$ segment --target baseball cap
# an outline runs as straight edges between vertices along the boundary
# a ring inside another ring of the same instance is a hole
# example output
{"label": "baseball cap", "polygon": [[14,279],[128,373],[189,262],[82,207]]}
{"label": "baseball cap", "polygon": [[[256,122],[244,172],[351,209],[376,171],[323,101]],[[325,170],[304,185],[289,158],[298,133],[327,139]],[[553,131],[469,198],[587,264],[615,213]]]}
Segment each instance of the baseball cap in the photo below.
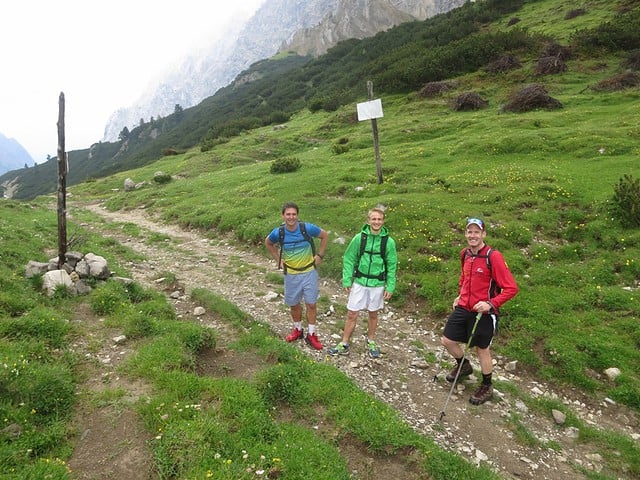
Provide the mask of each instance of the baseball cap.
{"label": "baseball cap", "polygon": [[485,229],[484,223],[481,219],[477,218],[468,218],[467,220],[466,227],[467,227],[472,224],[478,226],[483,232]]}

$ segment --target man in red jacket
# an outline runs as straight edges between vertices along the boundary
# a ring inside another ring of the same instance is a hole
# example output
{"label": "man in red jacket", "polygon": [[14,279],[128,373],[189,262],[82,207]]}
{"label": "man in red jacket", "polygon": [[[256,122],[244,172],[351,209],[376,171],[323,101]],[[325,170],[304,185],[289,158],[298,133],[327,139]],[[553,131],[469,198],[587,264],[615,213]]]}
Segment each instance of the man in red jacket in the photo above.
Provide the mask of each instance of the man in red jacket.
{"label": "man in red jacket", "polygon": [[[469,400],[473,405],[479,405],[490,399],[493,393],[492,378],[493,365],[490,347],[497,328],[499,308],[518,293],[518,287],[501,253],[485,244],[486,231],[484,222],[477,218],[469,218],[466,225],[465,234],[468,246],[460,252],[462,267],[459,282],[459,294],[453,302],[453,311],[446,322],[441,342],[447,350],[456,360],[456,365],[446,377],[447,381],[454,382],[460,377],[471,375],[474,370],[469,360],[465,358],[461,343],[468,343],[468,346],[475,346],[482,373],[482,383]],[[478,312],[482,314],[476,325],[476,319]]]}

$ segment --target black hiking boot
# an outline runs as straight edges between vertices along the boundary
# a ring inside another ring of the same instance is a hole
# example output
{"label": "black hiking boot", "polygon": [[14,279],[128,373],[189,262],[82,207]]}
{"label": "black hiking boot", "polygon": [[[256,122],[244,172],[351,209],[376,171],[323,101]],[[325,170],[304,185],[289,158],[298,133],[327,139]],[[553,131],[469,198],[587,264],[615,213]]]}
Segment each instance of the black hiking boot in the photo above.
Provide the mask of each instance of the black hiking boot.
{"label": "black hiking boot", "polygon": [[470,397],[469,402],[474,405],[479,405],[484,403],[492,398],[493,392],[493,385],[487,385],[481,384],[475,393]]}
{"label": "black hiking boot", "polygon": [[448,382],[452,383],[457,380],[456,376],[460,367],[460,373],[458,379],[461,377],[471,375],[473,372],[473,368],[469,360],[465,358],[461,367],[457,363],[451,371],[447,374],[446,379]]}

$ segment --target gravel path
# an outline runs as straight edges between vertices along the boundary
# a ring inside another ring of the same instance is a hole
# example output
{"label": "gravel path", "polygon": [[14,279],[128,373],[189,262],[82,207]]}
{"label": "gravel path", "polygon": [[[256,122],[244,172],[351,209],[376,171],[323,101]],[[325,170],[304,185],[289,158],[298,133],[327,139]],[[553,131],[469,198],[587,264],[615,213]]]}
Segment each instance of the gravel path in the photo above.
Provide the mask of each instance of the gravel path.
{"label": "gravel path", "polygon": [[[531,411],[520,401],[507,392],[496,391],[493,401],[477,407],[469,404],[468,398],[475,388],[476,379],[462,383],[449,402],[443,419],[439,418],[451,386],[443,378],[450,358],[444,357],[438,341],[444,319],[431,319],[387,309],[382,314],[377,338],[382,354],[381,359],[371,360],[366,355],[363,335],[366,323],[363,316],[356,330],[351,354],[346,357],[329,357],[324,351],[314,351],[300,342],[300,348],[317,361],[330,362],[342,370],[363,389],[396,409],[416,430],[433,438],[441,446],[464,456],[474,463],[488,465],[506,479],[571,480],[586,478],[575,466],[599,472],[605,460],[592,446],[578,443],[576,430],[557,424],[552,417]],[[229,241],[208,238],[200,232],[186,230],[154,220],[144,209],[110,212],[98,204],[82,205],[98,217],[86,227],[111,237],[144,256],[147,260],[127,266],[136,280],[148,286],[157,285],[156,279],[163,271],[175,274],[187,295],[192,289],[202,287],[221,295],[261,322],[270,324],[275,333],[283,337],[290,331],[292,324],[281,297],[273,298],[277,287],[268,282],[266,273],[275,271],[275,265],[266,254],[260,256]],[[574,390],[555,391],[529,377],[508,359],[498,357],[493,377],[513,385],[532,396],[547,395],[558,399],[568,406],[587,424],[604,427],[629,435],[640,433],[640,421],[637,414],[603,399],[586,398]],[[343,319],[335,315],[334,305],[345,305],[346,297],[342,288],[333,281],[322,279],[322,294],[331,300],[332,306],[325,312],[319,311],[319,337],[326,347],[340,340]],[[515,439],[513,418],[517,418],[535,440],[531,446]],[[129,236],[118,225],[127,223],[136,224],[143,232],[138,236]],[[160,243],[148,241],[149,234],[166,236],[168,240]],[[424,359],[432,356],[439,360],[436,364],[429,364]],[[478,371],[477,357],[471,356],[474,367]],[[551,442],[561,448],[547,448]],[[178,307],[181,301],[172,299]]]}

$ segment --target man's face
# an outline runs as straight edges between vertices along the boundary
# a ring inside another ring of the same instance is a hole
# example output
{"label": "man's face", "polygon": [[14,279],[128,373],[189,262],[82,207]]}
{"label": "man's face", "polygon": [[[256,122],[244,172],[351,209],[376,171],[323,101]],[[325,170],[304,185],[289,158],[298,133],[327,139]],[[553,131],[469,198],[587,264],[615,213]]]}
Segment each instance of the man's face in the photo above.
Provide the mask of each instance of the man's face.
{"label": "man's face", "polygon": [[384,224],[384,216],[378,212],[373,212],[369,215],[368,219],[370,227],[370,231],[375,234],[379,233],[381,229]]}
{"label": "man's face", "polygon": [[286,208],[283,214],[283,218],[286,225],[290,227],[294,226],[298,221],[298,213],[295,208]]}
{"label": "man's face", "polygon": [[486,236],[486,231],[484,231],[474,224],[470,224],[465,231],[465,236],[469,247],[473,249],[481,246]]}

